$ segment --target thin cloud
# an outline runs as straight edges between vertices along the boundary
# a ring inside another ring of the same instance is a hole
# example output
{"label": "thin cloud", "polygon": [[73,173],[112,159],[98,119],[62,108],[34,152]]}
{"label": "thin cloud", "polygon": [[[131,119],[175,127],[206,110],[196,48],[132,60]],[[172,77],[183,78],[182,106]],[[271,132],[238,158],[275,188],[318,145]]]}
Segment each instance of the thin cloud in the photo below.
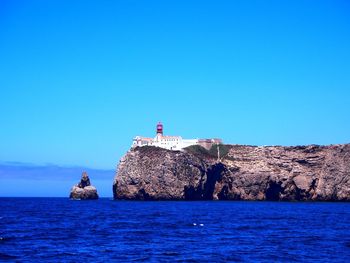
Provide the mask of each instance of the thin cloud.
{"label": "thin cloud", "polygon": [[37,165],[25,163],[15,162],[8,162],[4,163],[0,163],[0,179],[19,179],[42,180],[74,180],[79,181],[82,171],[86,171],[93,180],[112,180],[115,174],[114,170],[101,169],[97,169],[85,167],[78,166],[70,167],[60,166],[51,164],[41,165]]}

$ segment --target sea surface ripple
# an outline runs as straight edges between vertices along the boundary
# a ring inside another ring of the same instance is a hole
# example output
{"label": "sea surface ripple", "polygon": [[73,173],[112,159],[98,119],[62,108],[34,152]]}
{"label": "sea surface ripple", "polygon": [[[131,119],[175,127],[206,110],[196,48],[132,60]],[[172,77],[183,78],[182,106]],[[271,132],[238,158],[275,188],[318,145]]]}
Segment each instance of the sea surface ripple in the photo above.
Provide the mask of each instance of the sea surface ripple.
{"label": "sea surface ripple", "polygon": [[19,262],[201,262],[350,262],[350,203],[246,202],[197,201],[193,202],[146,202],[114,201],[107,199],[92,201],[74,201],[64,198],[0,198],[0,261]]}

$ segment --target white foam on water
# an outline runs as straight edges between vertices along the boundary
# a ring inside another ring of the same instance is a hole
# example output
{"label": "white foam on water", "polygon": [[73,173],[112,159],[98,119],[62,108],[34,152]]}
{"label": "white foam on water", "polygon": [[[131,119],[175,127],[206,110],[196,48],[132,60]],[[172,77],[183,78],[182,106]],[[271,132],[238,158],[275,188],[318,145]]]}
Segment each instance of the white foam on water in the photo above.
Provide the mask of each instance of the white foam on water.
{"label": "white foam on water", "polygon": [[201,227],[205,225],[203,224],[199,224]]}
{"label": "white foam on water", "polygon": [[193,222],[193,226],[196,226],[198,224],[194,223]]}

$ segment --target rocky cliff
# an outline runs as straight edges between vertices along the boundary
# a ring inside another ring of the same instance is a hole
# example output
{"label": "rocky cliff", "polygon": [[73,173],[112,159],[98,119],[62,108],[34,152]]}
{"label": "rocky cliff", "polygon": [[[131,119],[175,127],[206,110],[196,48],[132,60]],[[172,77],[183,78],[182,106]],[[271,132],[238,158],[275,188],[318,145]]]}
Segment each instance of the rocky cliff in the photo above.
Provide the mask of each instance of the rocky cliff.
{"label": "rocky cliff", "polygon": [[216,147],[208,151],[197,146],[188,148],[185,152],[167,150],[154,147],[143,147],[130,150],[121,160],[118,167],[113,187],[114,199],[146,200],[309,200],[332,201],[350,201],[350,144],[339,145],[321,146],[315,145],[290,147],[274,146],[259,147],[255,146],[231,145],[220,146],[221,158],[217,160]]}

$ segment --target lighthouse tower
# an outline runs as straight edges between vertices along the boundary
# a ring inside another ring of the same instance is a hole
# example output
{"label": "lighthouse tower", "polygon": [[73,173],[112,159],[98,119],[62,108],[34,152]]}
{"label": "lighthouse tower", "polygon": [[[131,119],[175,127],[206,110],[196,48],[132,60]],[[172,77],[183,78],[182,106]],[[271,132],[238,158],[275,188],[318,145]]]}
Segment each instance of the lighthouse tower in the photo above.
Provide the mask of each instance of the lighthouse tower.
{"label": "lighthouse tower", "polygon": [[163,136],[163,124],[160,122],[159,121],[156,127],[156,132],[157,136]]}

